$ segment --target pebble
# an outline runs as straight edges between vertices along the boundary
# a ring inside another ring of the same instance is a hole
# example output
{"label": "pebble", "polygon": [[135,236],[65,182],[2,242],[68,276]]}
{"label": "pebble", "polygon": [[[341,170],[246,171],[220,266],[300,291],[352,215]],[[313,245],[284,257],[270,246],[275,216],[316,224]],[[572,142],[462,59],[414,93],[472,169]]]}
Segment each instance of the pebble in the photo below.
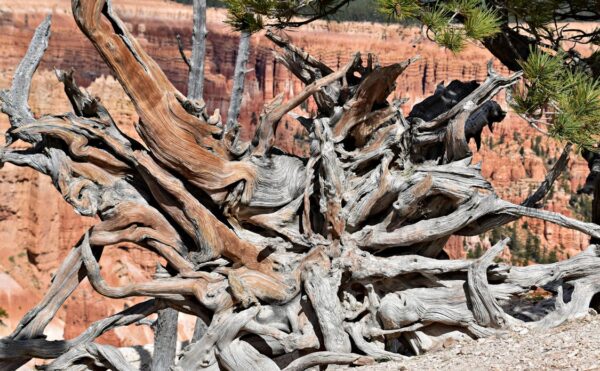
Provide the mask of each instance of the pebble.
{"label": "pebble", "polygon": [[522,328],[524,329],[521,329],[518,333],[521,335],[525,335],[530,331],[526,328]]}

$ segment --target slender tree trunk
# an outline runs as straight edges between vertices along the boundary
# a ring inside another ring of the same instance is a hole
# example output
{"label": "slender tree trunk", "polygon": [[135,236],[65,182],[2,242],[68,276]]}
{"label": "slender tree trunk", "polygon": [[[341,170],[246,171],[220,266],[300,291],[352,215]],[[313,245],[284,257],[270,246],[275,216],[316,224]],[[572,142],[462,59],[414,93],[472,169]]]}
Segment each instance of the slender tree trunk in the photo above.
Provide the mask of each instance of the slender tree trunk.
{"label": "slender tree trunk", "polygon": [[[157,312],[157,319],[153,326],[154,332],[154,349],[152,361],[152,371],[156,371],[169,370],[175,360],[178,330],[178,311],[171,308],[165,308]],[[155,276],[157,279],[170,277],[169,273],[162,266],[157,265]]]}
{"label": "slender tree trunk", "polygon": [[240,112],[243,94],[246,69],[246,65],[249,57],[250,39],[250,34],[246,32],[241,32],[234,73],[234,81],[227,118],[227,122],[225,130],[226,133],[237,127],[237,120]]}
{"label": "slender tree trunk", "polygon": [[[193,5],[194,22],[192,40],[192,59],[189,73],[188,90],[188,99],[198,99],[203,98],[204,77],[204,73],[206,54],[206,39],[207,35],[206,20],[206,0],[194,0]],[[206,327],[202,319],[198,318],[195,325],[192,342],[199,340],[204,334]]]}
{"label": "slender tree trunk", "polygon": [[[227,132],[236,127],[243,95],[246,67],[249,54],[249,48],[250,34],[243,32],[240,38],[234,73],[234,83],[228,113],[226,131]],[[195,324],[192,342],[199,341],[206,332],[206,325],[202,319],[198,318]],[[204,12],[203,18],[205,21],[205,16],[206,7],[205,0],[194,0],[194,30],[196,30],[196,9]],[[193,63],[190,72],[190,79],[193,75],[194,64]],[[196,3],[203,3],[198,8]],[[202,48],[204,48],[204,39],[202,42]],[[194,41],[194,51],[196,46],[196,41]],[[194,99],[189,94],[187,98]],[[192,81],[190,80],[190,87],[192,86]]]}
{"label": "slender tree trunk", "polygon": [[[194,0],[193,7],[192,57],[191,55],[188,83],[188,99],[197,100],[203,98],[205,58],[206,56],[206,38],[207,34],[206,21],[206,0]],[[178,311],[168,308],[158,312],[158,317],[156,325],[153,365],[152,369],[157,371],[169,368],[173,362],[175,357],[177,338]],[[201,337],[203,325],[202,319],[198,319],[195,327],[194,334],[198,336],[197,340]]]}
{"label": "slender tree trunk", "polygon": [[176,354],[177,334],[178,312],[171,308],[167,308],[158,311],[158,316],[155,327],[154,342],[154,352],[152,360],[152,371],[160,371],[169,370],[174,363]]}
{"label": "slender tree trunk", "polygon": [[192,338],[191,343],[196,342],[202,338],[206,332],[207,327],[203,320],[199,317],[196,321]]}
{"label": "slender tree trunk", "polygon": [[188,98],[195,100],[203,98],[205,60],[207,31],[206,24],[206,0],[194,0],[193,5],[193,19],[192,50],[188,83]]}

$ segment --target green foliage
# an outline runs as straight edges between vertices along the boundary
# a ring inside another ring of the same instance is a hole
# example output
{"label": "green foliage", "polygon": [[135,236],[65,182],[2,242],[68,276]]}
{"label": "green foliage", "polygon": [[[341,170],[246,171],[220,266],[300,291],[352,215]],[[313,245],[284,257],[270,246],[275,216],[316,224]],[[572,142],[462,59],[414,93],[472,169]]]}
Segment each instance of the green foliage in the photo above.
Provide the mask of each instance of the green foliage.
{"label": "green foliage", "polygon": [[513,140],[519,144],[522,144],[523,142],[523,140],[520,133],[518,131],[514,131],[513,134]]}
{"label": "green foliage", "polygon": [[592,218],[592,196],[585,194],[573,194],[569,201],[569,205],[570,209],[574,212],[577,218],[587,222],[590,222]]}
{"label": "green foliage", "polygon": [[566,71],[564,88],[560,90],[557,99],[557,103],[559,111],[555,121],[551,127],[550,134],[557,138],[571,142],[589,150],[594,150],[595,145],[598,141],[600,133],[600,84],[597,80],[593,80],[589,75],[583,73]]}
{"label": "green foliage", "polygon": [[[481,0],[455,0],[426,5],[417,0],[323,0],[319,1],[287,0],[223,0],[229,11],[228,21],[235,29],[255,32],[269,25],[279,27],[298,25],[292,18],[298,16],[311,19],[324,18],[339,20],[361,20],[380,21],[385,20],[404,21],[414,21],[422,23],[428,31],[428,36],[443,46],[455,52],[461,50],[468,39],[482,40],[499,32],[500,19],[496,11],[488,8]],[[379,11],[379,15],[373,13],[374,9]]]}
{"label": "green foliage", "polygon": [[2,320],[3,318],[7,318],[8,317],[8,313],[4,309],[0,307],[0,326],[6,326],[6,325]]}
{"label": "green foliage", "polygon": [[[226,4],[228,10],[227,23],[238,30],[243,30],[249,32],[255,32],[264,28],[263,13],[269,13],[275,2],[270,0],[228,0]],[[249,8],[255,11],[248,11]]]}
{"label": "green foliage", "polygon": [[398,20],[412,19],[421,23],[426,27],[428,36],[442,46],[456,52],[463,49],[468,39],[480,41],[499,32],[500,19],[496,11],[486,7],[484,3],[478,0],[454,0],[447,2],[439,2],[427,7],[417,0],[378,0],[380,11],[392,18]]}
{"label": "green foliage", "polygon": [[417,17],[421,9],[420,5],[413,0],[378,0],[378,9],[381,13],[386,15],[391,19],[404,20],[413,18]]}
{"label": "green foliage", "polygon": [[[352,21],[375,22],[386,23],[391,18],[379,9],[377,0],[353,0],[342,7],[334,13],[327,16],[327,19],[337,21]],[[227,2],[224,0],[207,0],[207,7],[227,8]],[[193,0],[174,0],[177,2],[187,4],[191,4]]]}
{"label": "green foliage", "polygon": [[540,157],[541,155],[542,157],[542,150],[540,145],[542,138],[540,135],[536,135],[532,141],[532,149],[536,156]]}
{"label": "green foliage", "polygon": [[499,19],[497,13],[494,11],[486,8],[474,7],[468,14],[464,22],[464,25],[466,36],[472,39],[478,40],[482,40],[499,32]]}
{"label": "green foliage", "polygon": [[459,30],[451,27],[447,27],[440,30],[435,33],[434,40],[440,45],[454,52],[459,52],[463,50],[465,45],[465,39],[463,33]]}
{"label": "green foliage", "polygon": [[[527,222],[525,221],[518,232],[518,223],[514,222],[511,224],[496,228],[489,232],[491,242],[494,243],[508,236],[511,240],[508,246],[511,252],[511,264],[516,265],[527,265],[530,263],[543,264],[555,262],[558,260],[556,251],[548,252],[547,247],[542,247],[540,238],[532,233],[528,228]],[[468,257],[475,256],[478,252],[468,252]]]}
{"label": "green foliage", "polygon": [[420,18],[419,20],[435,33],[441,31],[446,28],[450,20],[450,15],[446,8],[441,6],[430,9],[424,10],[420,13]]}
{"label": "green foliage", "polygon": [[516,18],[523,22],[525,22],[533,28],[540,28],[552,21],[553,21],[553,16],[555,9],[559,9],[560,1],[556,0],[537,0],[533,1],[529,0],[509,0],[504,3],[506,11]]}
{"label": "green foliage", "polygon": [[524,84],[514,89],[513,100],[513,108],[519,113],[535,119],[544,120],[549,124],[549,134],[558,139],[574,143],[583,148],[594,151],[600,135],[600,83],[592,78],[587,73],[565,66],[565,55],[561,53],[553,55],[539,49],[531,50],[528,60],[520,62],[525,80]]}
{"label": "green foliage", "polygon": [[520,64],[523,70],[523,76],[528,82],[525,90],[522,86],[514,96],[515,103],[513,107],[518,113],[538,116],[543,108],[547,106],[551,100],[555,98],[561,87],[561,82],[564,69],[564,64],[561,56],[552,56],[536,49],[532,51],[527,61],[521,61]]}
{"label": "green foliage", "polygon": [[[316,19],[323,18],[334,20],[375,21],[384,21],[387,17],[383,14],[377,12],[377,5],[374,0],[324,0],[318,1],[292,0],[224,0],[225,5],[228,9],[228,23],[238,31],[255,32],[268,26],[277,27],[287,27],[298,26]],[[299,16],[305,19],[292,19]]]}
{"label": "green foliage", "polygon": [[482,256],[485,251],[482,247],[480,243],[477,243],[474,250],[468,250],[467,253],[467,258],[472,259],[476,259]]}
{"label": "green foliage", "polygon": [[[389,21],[390,17],[378,9],[378,0],[352,0],[351,2],[344,6],[334,13],[327,16],[326,19],[334,21],[350,21],[373,22],[386,23]],[[405,21],[401,21],[401,23],[405,23]]]}

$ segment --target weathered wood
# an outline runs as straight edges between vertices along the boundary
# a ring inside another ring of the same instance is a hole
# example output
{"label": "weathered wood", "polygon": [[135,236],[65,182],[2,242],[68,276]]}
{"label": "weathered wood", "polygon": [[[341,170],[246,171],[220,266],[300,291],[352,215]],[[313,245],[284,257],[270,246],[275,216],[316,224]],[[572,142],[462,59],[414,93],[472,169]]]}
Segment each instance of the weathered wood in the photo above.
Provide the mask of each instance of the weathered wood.
{"label": "weathered wood", "polygon": [[314,263],[307,267],[305,273],[304,286],[307,293],[315,310],[323,336],[325,349],[332,352],[349,353],[351,349],[350,341],[342,326],[342,309],[339,301],[337,297],[337,293],[342,273],[338,271],[330,272],[323,267],[319,263]]}
{"label": "weathered wood", "polygon": [[222,313],[213,319],[205,335],[197,342],[192,344],[185,350],[173,371],[184,370],[199,369],[209,367],[217,362],[217,351],[223,350],[232,343],[242,328],[258,314],[258,308],[254,307],[237,313]]}
{"label": "weathered wood", "polygon": [[[532,207],[541,207],[540,203],[552,188],[554,183],[559,176],[565,169],[568,162],[569,156],[572,146],[571,144],[567,144],[563,150],[559,158],[547,174],[544,180],[536,190],[536,191],[530,194],[521,204],[521,206]],[[475,235],[491,229],[496,226],[503,225],[517,219],[519,217],[506,215],[494,215],[471,224],[457,233],[463,235]]]}
{"label": "weathered wood", "polygon": [[323,351],[325,352],[315,352],[299,358],[290,363],[283,371],[299,371],[306,370],[314,366],[334,364],[338,364],[342,365],[347,364],[359,366],[371,365],[375,362],[372,358],[356,354],[348,353],[340,353]]}
{"label": "weathered wood", "polygon": [[467,102],[473,102],[478,108],[494,96],[503,89],[514,84],[520,79],[522,72],[517,72],[507,77],[503,77],[495,72],[492,65],[494,61],[490,61],[488,64],[488,77],[484,83],[463,99],[460,102],[431,120],[418,126],[418,131],[430,131],[445,123],[451,118],[457,115],[464,107]]}
{"label": "weathered wood", "polygon": [[379,361],[384,361],[393,360],[400,361],[405,359],[405,356],[395,353],[389,352],[385,350],[378,347],[374,344],[365,340],[362,333],[362,327],[360,323],[345,323],[344,326],[345,330],[348,332],[357,348],[369,356],[370,356]]}
{"label": "weathered wood", "polygon": [[311,96],[319,91],[326,86],[330,85],[343,77],[348,73],[352,72],[354,67],[360,62],[360,54],[357,53],[346,66],[341,69],[311,83],[305,87],[302,91],[285,103],[281,103],[282,96],[278,97],[265,112],[262,116],[256,134],[255,140],[257,143],[256,147],[251,151],[254,156],[265,156],[273,144],[274,140],[275,126],[278,124],[282,117],[305,101]]}
{"label": "weathered wood", "polygon": [[189,60],[189,59],[185,53],[185,49],[182,39],[181,41],[181,37],[178,33],[176,36],[176,38],[179,52],[182,59],[187,66],[189,71],[190,68],[191,70],[191,64]]}
{"label": "weathered wood", "polygon": [[[98,0],[82,2],[73,0],[72,4],[75,20],[82,31],[89,38],[115,75],[134,104],[141,119],[138,126],[138,130],[145,143],[162,165],[180,174],[193,184],[210,192],[220,190],[242,180],[247,182],[246,199],[249,199],[254,181],[254,168],[245,162],[231,162],[224,159],[225,153],[224,144],[213,138],[213,134],[219,134],[221,130],[188,113],[178,101],[185,99],[168,80],[163,71],[141,48],[122,22],[114,13],[109,0]],[[138,89],[138,84],[144,84],[144,89]]]}
{"label": "weathered wood", "polygon": [[272,360],[261,354],[253,347],[249,344],[243,341],[236,339],[219,353],[221,363],[225,369],[230,371],[245,370],[279,371],[281,369]]}
{"label": "weathered wood", "polygon": [[206,323],[200,318],[198,318],[195,323],[193,335],[191,341],[193,343],[199,341],[206,332],[207,328]]}
{"label": "weathered wood", "polygon": [[333,131],[333,141],[338,142],[343,140],[351,129],[357,125],[363,124],[362,117],[372,111],[375,106],[386,103],[387,97],[395,89],[395,81],[400,74],[420,57],[416,57],[403,62],[375,69],[364,77],[356,89],[353,98],[346,103],[347,108],[344,108],[344,112],[335,124]]}
{"label": "weathered wood", "polygon": [[474,109],[474,104],[471,102],[467,102],[464,106],[462,111],[455,118],[451,119],[448,125],[445,137],[446,143],[446,151],[443,159],[445,163],[463,159],[471,155],[471,151],[469,150],[465,128],[469,118]]}
{"label": "weathered wood", "polygon": [[338,259],[338,263],[350,274],[353,280],[368,282],[374,279],[388,278],[392,278],[400,275],[414,273],[439,274],[454,272],[466,272],[471,265],[471,262],[466,260],[441,260],[423,257],[416,255],[410,255],[386,257],[377,257],[367,252],[356,249],[349,249]]}
{"label": "weathered wood", "polygon": [[485,327],[502,328],[516,322],[516,320],[510,317],[501,309],[489,287],[487,276],[487,270],[492,263],[494,258],[500,254],[510,240],[508,238],[493,246],[480,258],[469,267],[468,276],[468,290],[472,312],[478,324]]}
{"label": "weathered wood", "polygon": [[225,134],[233,131],[238,137],[240,128],[238,121],[238,117],[240,112],[242,102],[246,72],[247,74],[246,67],[249,56],[250,48],[250,41],[251,35],[247,32],[241,32],[236,59],[233,80],[233,86],[229,103],[229,107],[227,117],[227,122],[225,128]]}
{"label": "weathered wood", "polygon": [[[54,317],[62,305],[77,287],[81,281],[85,276],[85,268],[82,267],[82,262],[81,247],[79,246],[70,252],[59,268],[54,277],[51,285],[41,302],[24,316],[17,327],[8,338],[10,340],[24,340],[36,338],[43,334],[44,329]],[[28,361],[30,356],[17,359],[5,359],[0,356],[0,364],[1,368],[9,370],[16,369]]]}
{"label": "weathered wood", "polygon": [[0,359],[31,358],[53,359],[65,353],[71,348],[80,346],[82,344],[90,343],[105,332],[115,328],[139,322],[140,320],[157,311],[161,306],[156,300],[152,299],[135,305],[116,314],[95,322],[76,338],[68,340],[61,340],[51,341],[37,338],[23,339],[22,340],[0,339]]}
{"label": "weathered wood", "polygon": [[135,370],[125,359],[121,352],[117,349],[111,346],[107,345],[92,343],[86,343],[72,348],[67,352],[63,354],[47,366],[42,366],[45,371],[57,371],[71,369],[80,365],[84,365],[91,367],[98,365],[107,369],[111,369],[117,371],[133,371]]}
{"label": "weathered wood", "polygon": [[[189,68],[188,83],[188,91],[187,98],[194,101],[203,100],[204,80],[204,75],[206,52],[206,40],[207,34],[206,21],[206,0],[194,0],[193,5],[193,16],[192,49],[191,61],[188,60],[183,50],[182,43],[178,34],[177,36],[178,46],[183,59]],[[155,335],[155,343],[152,369],[157,370],[167,369],[174,361],[176,351],[178,312],[169,308],[158,312]],[[198,318],[195,326],[194,335],[202,329],[203,320]]]}
{"label": "weathered wood", "polygon": [[152,371],[168,370],[175,362],[177,338],[178,313],[176,310],[169,308],[165,308],[165,309],[158,311],[158,316],[155,324],[154,339],[154,350],[152,360]]}
{"label": "weathered wood", "polygon": [[[20,126],[22,122],[33,118],[28,102],[31,84],[31,80],[38,67],[44,53],[48,46],[50,35],[51,17],[47,16],[41,24],[36,29],[26,53],[20,62],[15,71],[10,89],[0,92],[0,99],[3,103],[0,107],[2,111],[9,116],[10,122],[12,127],[16,127]],[[39,138],[30,138],[23,139],[34,140],[39,140]]]}
{"label": "weathered wood", "polygon": [[[80,214],[100,218],[63,261],[43,301],[24,317],[11,336],[0,340],[0,369],[16,369],[33,357],[55,359],[48,369],[96,367],[130,369],[118,351],[92,342],[105,331],[140,321],[159,310],[153,369],[299,369],[330,364],[362,364],[385,359],[403,360],[404,355],[398,353],[400,336],[417,355],[454,339],[490,336],[515,325],[547,328],[584,315],[599,287],[600,254],[597,245],[564,262],[523,267],[492,263],[506,242],[499,243],[477,260],[436,260],[452,234],[478,234],[524,216],[541,219],[600,238],[600,226],[541,209],[541,202],[567,163],[570,144],[537,190],[519,206],[499,198],[478,165],[472,165],[467,141],[473,138],[479,148],[483,128],[501,120],[505,114],[491,97],[518,81],[520,74],[502,77],[490,68],[484,83],[454,81],[414,107],[406,119],[398,101],[388,101],[397,78],[415,59],[386,66],[377,66],[369,53],[365,63],[357,53],[337,72],[275,33],[266,34],[284,52],[276,58],[307,86],[286,102],[281,95],[265,105],[253,143],[241,143],[237,123],[250,35],[241,38],[231,108],[224,131],[218,111],[209,116],[196,90],[200,84],[204,19],[195,11],[189,97],[184,97],[138,44],[106,0],[72,1],[74,17],[131,99],[141,119],[138,128],[143,144],[124,135],[99,100],[77,86],[73,71],[56,71],[74,111],[70,114],[33,117],[27,103],[32,76],[48,43],[49,18],[38,29],[9,89],[0,93],[1,104],[11,123],[7,146],[0,151],[0,162],[29,167],[50,177],[62,197]],[[155,298],[98,321],[77,338],[50,342],[40,338],[46,326],[80,282],[86,276],[96,292],[108,298],[147,297]],[[127,242],[154,251],[169,266],[150,280],[114,287],[100,274],[99,257],[104,247]],[[272,148],[278,123],[291,111],[307,131],[311,149],[308,160]],[[555,309],[533,310],[528,323],[515,319],[528,311],[509,307],[514,298],[541,287],[554,294]],[[199,316],[192,343],[180,354],[174,366],[177,311]],[[299,106],[313,98],[317,107],[316,114],[300,113]],[[26,149],[13,148],[17,138],[32,145]],[[562,300],[564,290],[569,290],[571,301]],[[202,13],[200,0],[194,6]]]}
{"label": "weathered wood", "polygon": [[192,52],[191,59],[189,63],[188,92],[188,99],[198,100],[203,98],[206,49],[207,30],[206,25],[207,21],[206,16],[206,0],[193,0],[193,21],[192,44]]}

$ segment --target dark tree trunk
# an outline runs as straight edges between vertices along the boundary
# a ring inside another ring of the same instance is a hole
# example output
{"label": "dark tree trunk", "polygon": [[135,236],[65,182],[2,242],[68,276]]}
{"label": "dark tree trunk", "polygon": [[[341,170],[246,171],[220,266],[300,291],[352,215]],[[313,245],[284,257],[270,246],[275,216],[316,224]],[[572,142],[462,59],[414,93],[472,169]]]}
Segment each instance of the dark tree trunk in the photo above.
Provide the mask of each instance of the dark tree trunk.
{"label": "dark tree trunk", "polygon": [[483,43],[487,50],[497,58],[503,64],[512,71],[519,71],[521,68],[518,62],[521,60],[526,60],[528,57],[532,47],[536,45],[535,41],[510,29],[508,25],[506,24],[501,26],[501,32],[492,37],[484,39]]}

